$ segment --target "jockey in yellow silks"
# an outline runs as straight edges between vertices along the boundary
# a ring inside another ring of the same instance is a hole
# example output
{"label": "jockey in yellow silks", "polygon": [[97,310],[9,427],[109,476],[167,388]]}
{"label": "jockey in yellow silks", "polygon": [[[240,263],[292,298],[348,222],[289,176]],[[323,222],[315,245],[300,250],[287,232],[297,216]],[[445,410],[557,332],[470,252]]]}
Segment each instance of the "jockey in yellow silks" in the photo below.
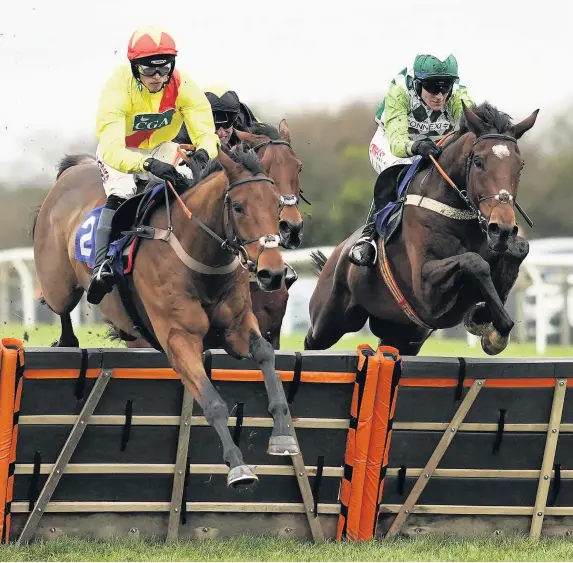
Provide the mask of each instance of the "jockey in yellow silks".
{"label": "jockey in yellow silks", "polygon": [[184,176],[191,175],[190,167],[182,166],[177,144],[172,141],[184,123],[196,150],[191,157],[194,170],[200,170],[216,155],[220,141],[216,133],[210,104],[204,93],[188,75],[175,68],[177,49],[173,38],[165,31],[150,26],[133,32],[129,41],[127,53],[129,61],[115,70],[104,86],[99,102],[96,125],[98,143],[96,154],[107,200],[101,214],[96,235],[95,263],[87,298],[90,303],[98,304],[113,287],[113,271],[107,255],[112,221],[115,212],[122,202],[136,193],[136,179],[154,177],[180,186],[186,184]]}

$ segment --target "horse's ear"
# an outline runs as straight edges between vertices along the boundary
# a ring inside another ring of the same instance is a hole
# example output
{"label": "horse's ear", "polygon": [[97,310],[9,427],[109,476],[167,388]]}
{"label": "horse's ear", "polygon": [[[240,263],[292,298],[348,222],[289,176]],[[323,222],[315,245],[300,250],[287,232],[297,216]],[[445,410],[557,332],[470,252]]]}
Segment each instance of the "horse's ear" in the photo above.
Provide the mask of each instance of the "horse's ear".
{"label": "horse's ear", "polygon": [[260,137],[251,133],[235,129],[234,132],[239,139],[248,147],[256,145],[260,141]]}
{"label": "horse's ear", "polygon": [[487,129],[485,125],[481,119],[470,109],[466,105],[462,99],[462,107],[466,121],[471,132],[477,135],[478,137],[486,133]]}
{"label": "horse's ear", "polygon": [[532,128],[536,121],[537,116],[539,112],[539,109],[536,109],[530,116],[518,123],[512,127],[513,132],[516,139],[520,139],[528,130]]}
{"label": "horse's ear", "polygon": [[239,172],[240,164],[236,163],[228,154],[226,150],[219,146],[218,149],[218,158],[227,176],[231,182],[235,180]]}
{"label": "horse's ear", "polygon": [[282,119],[279,125],[279,132],[280,138],[290,143],[291,141],[290,131],[287,124],[286,119]]}

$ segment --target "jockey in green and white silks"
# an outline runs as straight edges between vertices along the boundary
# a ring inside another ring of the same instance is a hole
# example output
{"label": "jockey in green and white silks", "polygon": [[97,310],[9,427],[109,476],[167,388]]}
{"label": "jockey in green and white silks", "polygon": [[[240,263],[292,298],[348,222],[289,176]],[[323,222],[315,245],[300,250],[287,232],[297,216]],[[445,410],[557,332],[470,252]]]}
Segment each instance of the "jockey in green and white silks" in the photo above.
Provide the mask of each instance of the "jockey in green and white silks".
{"label": "jockey in green and white silks", "polygon": [[[462,112],[462,99],[467,106],[474,105],[465,87],[459,84],[457,59],[451,54],[443,60],[433,55],[423,54],[416,56],[412,69],[405,68],[393,79],[384,99],[378,108],[375,118],[378,128],[370,143],[369,154],[372,165],[379,175],[391,167],[409,165],[417,155],[424,157],[440,155],[440,149],[435,144],[441,137],[453,130],[458,125]],[[362,235],[350,251],[350,260],[357,265],[374,266],[377,259],[377,250],[375,240],[374,213],[378,210],[372,203]],[[393,190],[388,196],[394,195]]]}

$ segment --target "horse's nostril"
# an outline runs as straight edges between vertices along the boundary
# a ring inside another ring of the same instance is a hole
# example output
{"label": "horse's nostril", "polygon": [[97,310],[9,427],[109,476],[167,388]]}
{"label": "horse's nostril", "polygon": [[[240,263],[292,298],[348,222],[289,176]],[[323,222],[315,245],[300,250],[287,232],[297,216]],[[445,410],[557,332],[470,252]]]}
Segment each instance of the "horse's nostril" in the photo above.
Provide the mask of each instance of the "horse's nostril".
{"label": "horse's nostril", "polygon": [[285,271],[273,271],[266,269],[262,269],[257,272],[257,278],[259,282],[265,289],[270,290],[275,290],[279,289],[282,284],[285,275]]}
{"label": "horse's nostril", "polygon": [[279,223],[279,228],[280,232],[286,232],[286,233],[290,232],[290,225],[287,221],[281,220]]}
{"label": "horse's nostril", "polygon": [[269,283],[272,279],[272,275],[270,271],[266,269],[262,269],[257,272],[257,277],[261,283],[265,283],[263,284]]}
{"label": "horse's nostril", "polygon": [[500,228],[498,224],[496,223],[490,223],[488,226],[488,231],[490,235],[499,235],[500,231]]}

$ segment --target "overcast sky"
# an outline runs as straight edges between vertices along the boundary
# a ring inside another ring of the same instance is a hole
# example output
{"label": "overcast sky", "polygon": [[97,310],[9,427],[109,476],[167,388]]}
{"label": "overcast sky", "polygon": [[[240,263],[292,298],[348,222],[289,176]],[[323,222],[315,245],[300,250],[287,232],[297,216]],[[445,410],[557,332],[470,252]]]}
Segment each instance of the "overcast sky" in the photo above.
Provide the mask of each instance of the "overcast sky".
{"label": "overcast sky", "polygon": [[31,174],[40,164],[39,152],[47,148],[38,141],[41,130],[49,135],[52,149],[77,137],[93,140],[96,109],[101,87],[116,65],[126,60],[126,44],[134,28],[147,24],[162,25],[173,34],[179,49],[178,66],[190,74],[203,88],[217,82],[233,87],[248,105],[273,106],[286,116],[304,108],[335,108],[354,100],[379,101],[394,74],[411,63],[418,52],[454,53],[458,59],[461,79],[477,102],[487,99],[519,121],[539,107],[538,131],[569,102],[573,103],[573,74],[571,64],[573,27],[571,2],[525,2],[503,0],[457,1],[408,1],[228,0],[176,2],[141,0],[33,0],[9,2],[4,0],[0,22],[0,55],[3,67],[0,95],[0,172],[3,176],[25,157],[27,164],[21,175]]}

